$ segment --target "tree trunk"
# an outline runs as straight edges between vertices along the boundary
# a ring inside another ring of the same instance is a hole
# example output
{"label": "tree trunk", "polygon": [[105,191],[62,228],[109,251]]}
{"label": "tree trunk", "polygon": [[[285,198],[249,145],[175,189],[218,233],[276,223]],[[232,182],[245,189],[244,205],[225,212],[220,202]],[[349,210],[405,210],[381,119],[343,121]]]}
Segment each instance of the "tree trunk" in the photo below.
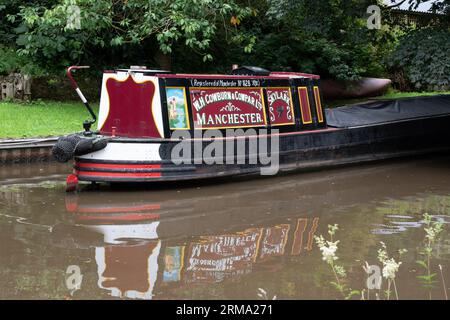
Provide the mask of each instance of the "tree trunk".
{"label": "tree trunk", "polygon": [[159,67],[160,68],[163,70],[170,71],[171,69],[171,58],[170,54],[165,54],[159,50],[158,51],[155,55],[155,60]]}

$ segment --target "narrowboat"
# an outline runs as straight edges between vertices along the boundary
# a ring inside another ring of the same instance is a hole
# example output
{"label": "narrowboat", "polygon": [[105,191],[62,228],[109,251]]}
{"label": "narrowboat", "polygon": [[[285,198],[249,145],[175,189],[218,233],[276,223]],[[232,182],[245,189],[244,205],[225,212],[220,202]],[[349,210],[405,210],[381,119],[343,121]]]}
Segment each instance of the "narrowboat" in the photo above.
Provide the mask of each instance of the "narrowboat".
{"label": "narrowboat", "polygon": [[[176,181],[258,174],[271,175],[293,170],[309,170],[450,150],[448,131],[450,127],[450,95],[378,101],[329,109],[324,108],[318,75],[293,72],[273,72],[257,67],[237,67],[228,75],[178,74],[139,67],[104,71],[102,83],[100,105],[98,117],[93,111],[74,78],[72,72],[85,66],[71,66],[67,72],[74,88],[92,116],[83,123],[84,131],[61,137],[53,148],[54,157],[61,162],[74,161],[74,170],[67,181],[70,190],[80,181],[116,183]],[[97,130],[90,128],[96,123]]]}

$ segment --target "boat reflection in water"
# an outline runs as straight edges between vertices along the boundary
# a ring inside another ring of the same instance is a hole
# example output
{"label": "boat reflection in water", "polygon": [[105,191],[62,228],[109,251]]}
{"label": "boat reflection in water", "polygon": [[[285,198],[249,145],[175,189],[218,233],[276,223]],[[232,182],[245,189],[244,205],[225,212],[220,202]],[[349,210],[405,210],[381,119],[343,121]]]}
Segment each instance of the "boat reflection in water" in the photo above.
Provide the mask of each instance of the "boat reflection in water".
{"label": "boat reflection in water", "polygon": [[[385,242],[393,252],[402,248],[408,249],[396,280],[403,299],[423,299],[429,296],[416,281],[417,253],[423,243],[423,213],[427,212],[443,222],[449,222],[450,193],[449,158],[445,157],[366,166],[268,179],[247,180],[238,183],[180,186],[164,189],[123,190],[107,188],[63,196],[63,177],[53,181],[53,172],[39,184],[30,184],[28,179],[23,185],[1,186],[0,194],[0,298],[87,299],[111,298],[154,299],[256,299],[259,287],[282,299],[335,299],[340,297],[330,285],[330,271],[313,240],[314,235],[326,234],[328,225],[340,224],[336,239],[340,240],[338,257],[348,272],[348,285],[355,289],[364,286],[363,261],[376,264],[380,240]],[[445,272],[450,264],[450,240],[446,232],[435,249],[434,266],[441,264]],[[83,277],[78,288],[70,272],[75,265]],[[437,285],[432,297],[442,297],[442,290]]]}
{"label": "boat reflection in water", "polygon": [[318,217],[301,217],[267,227],[252,227],[221,234],[208,235],[208,230],[203,230],[207,235],[193,235],[192,240],[181,242],[173,239],[178,234],[171,234],[172,225],[180,223],[175,219],[161,219],[159,212],[163,209],[159,204],[147,203],[139,203],[123,205],[119,203],[98,204],[90,202],[83,203],[83,197],[75,196],[68,196],[66,203],[67,210],[74,215],[75,222],[83,228],[102,235],[104,244],[95,248],[95,258],[98,276],[98,287],[108,291],[111,296],[142,299],[151,299],[156,286],[162,289],[169,287],[178,288],[191,283],[213,283],[251,273],[255,264],[276,270],[277,266],[271,264],[271,258],[286,255],[298,255],[312,250],[314,237],[319,221]]}

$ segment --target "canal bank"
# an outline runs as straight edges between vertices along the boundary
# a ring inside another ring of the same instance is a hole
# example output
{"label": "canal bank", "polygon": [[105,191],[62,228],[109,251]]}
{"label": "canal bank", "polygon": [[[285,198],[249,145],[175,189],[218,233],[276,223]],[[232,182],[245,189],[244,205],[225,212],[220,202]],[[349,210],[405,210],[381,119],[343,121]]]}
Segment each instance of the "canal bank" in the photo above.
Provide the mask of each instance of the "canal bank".
{"label": "canal bank", "polygon": [[59,137],[47,137],[45,138],[10,139],[0,139],[0,165],[16,163],[27,163],[49,161],[53,161],[53,159],[51,151],[53,146]]}

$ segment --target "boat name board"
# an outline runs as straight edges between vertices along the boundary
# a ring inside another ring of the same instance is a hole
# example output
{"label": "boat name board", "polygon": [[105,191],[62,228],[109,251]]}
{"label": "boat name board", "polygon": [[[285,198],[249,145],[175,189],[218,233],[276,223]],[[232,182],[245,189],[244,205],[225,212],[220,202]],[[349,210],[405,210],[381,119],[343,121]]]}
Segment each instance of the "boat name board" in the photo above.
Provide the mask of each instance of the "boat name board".
{"label": "boat name board", "polygon": [[260,87],[261,85],[260,80],[254,79],[234,79],[230,80],[220,79],[190,79],[190,87]]}
{"label": "boat name board", "polygon": [[273,125],[290,125],[295,124],[295,120],[294,115],[291,92],[289,87],[275,87],[273,88],[266,88],[268,106],[270,122]]}
{"label": "boat name board", "polygon": [[266,126],[266,119],[263,99],[262,88],[190,88],[190,97],[195,128],[221,129],[225,128]]}

